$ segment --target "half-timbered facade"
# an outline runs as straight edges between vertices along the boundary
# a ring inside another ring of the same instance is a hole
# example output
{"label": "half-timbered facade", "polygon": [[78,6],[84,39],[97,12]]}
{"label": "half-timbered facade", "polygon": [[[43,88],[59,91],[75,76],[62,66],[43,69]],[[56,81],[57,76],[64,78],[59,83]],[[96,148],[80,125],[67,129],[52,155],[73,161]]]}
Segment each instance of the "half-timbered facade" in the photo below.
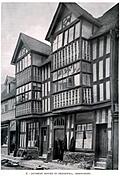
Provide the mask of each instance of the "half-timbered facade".
{"label": "half-timbered facade", "polygon": [[118,133],[118,64],[118,12],[119,14],[118,4],[108,11],[101,17],[97,19],[95,18],[77,4],[75,3],[59,3],[58,7],[54,16],[45,39],[51,43],[51,47],[24,34],[20,34],[16,48],[11,63],[16,66],[16,111],[17,133],[16,143],[18,148],[22,148],[37,147],[39,151],[39,155],[53,159],[68,160],[67,156],[72,159],[73,157],[79,156],[79,163],[82,158],[93,163],[102,159],[108,162],[111,168],[118,168],[118,162],[117,153],[118,149],[116,144]]}
{"label": "half-timbered facade", "polygon": [[47,59],[49,54],[50,54],[50,47],[47,45],[22,33],[21,33],[18,40],[17,44],[12,60],[12,64],[14,64],[16,68],[16,114],[17,132],[17,136],[20,136],[16,139],[17,147],[25,149],[31,147],[35,147],[40,148],[39,131],[40,133],[40,124],[42,124],[39,117],[42,112],[42,84],[41,69],[39,66]]}
{"label": "half-timbered facade", "polygon": [[7,155],[14,152],[15,146],[15,142],[16,134],[15,136],[16,129],[15,112],[15,91],[16,85],[15,78],[8,76],[7,75],[5,82],[1,91],[1,154]]}
{"label": "half-timbered facade", "polygon": [[[46,36],[46,40],[50,41],[52,46],[52,55],[53,57],[51,62],[52,86],[52,111],[55,116],[53,119],[54,138],[53,143],[53,158],[56,158],[55,149],[56,139],[59,138],[64,141],[64,137],[67,136],[67,150],[70,150],[71,139],[75,139],[75,147],[73,151],[82,152],[86,155],[88,153],[94,154],[96,160],[109,157],[112,151],[112,135],[114,135],[112,129],[112,99],[113,93],[112,84],[112,79],[113,69],[112,65],[114,58],[112,45],[113,41],[116,42],[112,37],[112,33],[115,29],[117,37],[118,21],[118,5],[115,6],[107,12],[101,18],[96,19],[75,3],[60,3],[54,17]],[[57,125],[56,121],[60,122]]]}

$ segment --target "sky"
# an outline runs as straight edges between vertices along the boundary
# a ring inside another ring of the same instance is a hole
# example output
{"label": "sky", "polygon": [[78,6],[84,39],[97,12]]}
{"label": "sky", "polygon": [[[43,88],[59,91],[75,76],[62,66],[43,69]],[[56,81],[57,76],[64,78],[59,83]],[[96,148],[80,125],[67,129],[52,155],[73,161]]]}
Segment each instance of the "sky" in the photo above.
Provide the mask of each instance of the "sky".
{"label": "sky", "polygon": [[[52,20],[58,4],[57,2],[44,2],[46,3],[38,2],[25,2],[27,3],[21,2],[5,2],[1,4],[1,83],[3,84],[7,75],[12,76],[14,77],[15,71],[15,66],[10,64],[13,55],[17,42],[20,32],[24,33],[39,40],[48,44],[50,44],[44,40]],[[96,18],[103,15],[106,11],[116,4],[116,2],[98,3],[80,3],[79,1],[79,5],[90,13]]]}

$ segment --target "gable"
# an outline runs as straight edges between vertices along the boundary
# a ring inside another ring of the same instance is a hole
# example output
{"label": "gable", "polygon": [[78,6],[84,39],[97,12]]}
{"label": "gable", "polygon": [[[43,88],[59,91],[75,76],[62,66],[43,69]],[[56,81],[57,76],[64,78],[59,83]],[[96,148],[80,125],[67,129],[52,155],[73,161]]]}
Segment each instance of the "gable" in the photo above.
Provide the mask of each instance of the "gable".
{"label": "gable", "polygon": [[28,53],[28,52],[27,48],[23,45],[22,46],[19,50],[18,54],[17,55],[18,60],[19,59]]}
{"label": "gable", "polygon": [[60,11],[56,24],[58,25],[55,25],[55,27],[53,31],[55,32],[55,33],[59,31],[65,27],[70,24],[77,19],[75,15],[65,6],[61,9],[61,13]]}
{"label": "gable", "polygon": [[[49,41],[50,41],[50,39],[54,32],[60,30],[62,23],[60,23],[60,19],[64,18],[65,15],[70,12],[72,15],[71,21],[72,20],[73,21],[76,19],[80,18],[82,16],[87,20],[91,22],[92,23],[93,23],[99,27],[100,26],[101,26],[100,22],[96,19],[90,14],[85,10],[80,7],[77,3],[71,2],[73,3],[69,2],[70,3],[65,2],[67,3],[59,3],[58,7],[56,11],[50,26],[46,36],[45,39]],[[69,18],[68,19],[69,21]]]}

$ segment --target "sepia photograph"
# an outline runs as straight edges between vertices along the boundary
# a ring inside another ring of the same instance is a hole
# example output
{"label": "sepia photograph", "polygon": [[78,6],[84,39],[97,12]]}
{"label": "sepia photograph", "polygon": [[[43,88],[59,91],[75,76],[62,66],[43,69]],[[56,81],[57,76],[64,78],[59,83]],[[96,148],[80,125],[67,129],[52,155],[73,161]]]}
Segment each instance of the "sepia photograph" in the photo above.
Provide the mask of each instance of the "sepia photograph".
{"label": "sepia photograph", "polygon": [[119,64],[118,60],[119,56],[119,3],[114,1],[110,2],[60,2],[2,2],[1,5],[1,170],[65,170],[72,171],[87,170],[88,173],[91,170],[119,170],[119,99],[118,80]]}

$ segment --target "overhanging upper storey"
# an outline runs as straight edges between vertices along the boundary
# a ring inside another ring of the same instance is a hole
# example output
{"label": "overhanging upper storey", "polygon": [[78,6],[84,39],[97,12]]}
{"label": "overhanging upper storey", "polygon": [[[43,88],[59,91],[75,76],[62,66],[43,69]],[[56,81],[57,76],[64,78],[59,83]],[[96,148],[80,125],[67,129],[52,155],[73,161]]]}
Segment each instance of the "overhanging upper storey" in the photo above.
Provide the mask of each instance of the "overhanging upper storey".
{"label": "overhanging upper storey", "polygon": [[50,46],[44,43],[33,38],[22,33],[20,33],[17,43],[12,59],[11,64],[15,64],[17,61],[18,60],[23,57],[23,56],[29,52],[35,52],[41,55],[49,56],[48,55],[50,54],[50,50],[51,50]]}
{"label": "overhanging upper storey", "polygon": [[54,16],[52,22],[50,26],[47,34],[45,39],[49,41],[50,41],[50,37],[56,32],[61,30],[74,21],[80,18],[81,17],[83,17],[88,21],[92,23],[97,27],[100,27],[101,26],[100,22],[96,19],[90,14],[79,6],[78,4],[74,3],[59,3],[58,7]]}

